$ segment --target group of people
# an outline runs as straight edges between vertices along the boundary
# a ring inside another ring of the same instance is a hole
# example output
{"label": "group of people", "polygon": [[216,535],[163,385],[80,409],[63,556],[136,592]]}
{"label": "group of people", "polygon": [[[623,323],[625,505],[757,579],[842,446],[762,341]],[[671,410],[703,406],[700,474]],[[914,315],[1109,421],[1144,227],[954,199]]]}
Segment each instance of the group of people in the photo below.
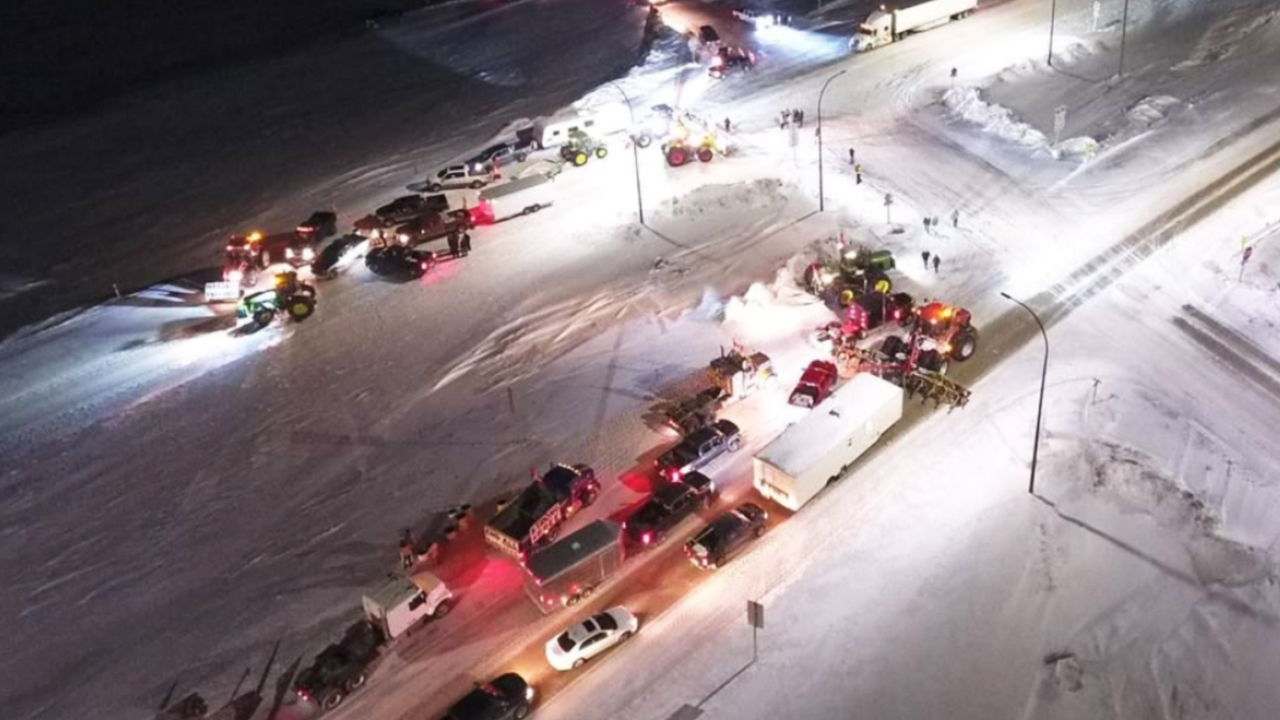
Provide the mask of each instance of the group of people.
{"label": "group of people", "polygon": [[803,110],[797,109],[785,109],[780,114],[780,129],[785,129],[789,127],[793,124],[798,128],[803,128],[804,116]]}

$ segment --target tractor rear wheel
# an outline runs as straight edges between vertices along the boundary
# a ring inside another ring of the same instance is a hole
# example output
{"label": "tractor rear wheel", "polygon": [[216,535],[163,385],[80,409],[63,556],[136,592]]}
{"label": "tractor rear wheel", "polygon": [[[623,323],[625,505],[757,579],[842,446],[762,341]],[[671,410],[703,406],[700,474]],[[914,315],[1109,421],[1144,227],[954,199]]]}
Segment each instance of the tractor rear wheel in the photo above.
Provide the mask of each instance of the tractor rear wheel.
{"label": "tractor rear wheel", "polygon": [[875,291],[879,293],[885,294],[889,293],[892,288],[892,282],[886,275],[875,275],[872,280],[872,286]]}
{"label": "tractor rear wheel", "polygon": [[697,154],[698,160],[704,163],[709,162],[713,159],[713,153],[711,149],[703,147],[698,149]]}
{"label": "tractor rear wheel", "polygon": [[683,149],[673,148],[667,151],[667,160],[670,167],[678,167],[684,165],[688,160],[686,153]]}
{"label": "tractor rear wheel", "polygon": [[315,306],[315,302],[313,298],[306,296],[298,295],[290,298],[288,302],[287,309],[289,316],[296,322],[302,322],[314,314]]}
{"label": "tractor rear wheel", "polygon": [[892,358],[896,359],[900,355],[904,354],[908,347],[906,342],[900,336],[890,336],[885,338],[880,348],[880,352]]}
{"label": "tractor rear wheel", "polygon": [[572,155],[572,161],[573,165],[580,167],[584,165],[588,162],[589,157],[584,151],[575,151]]}
{"label": "tractor rear wheel", "polygon": [[952,344],[952,357],[959,362],[963,362],[970,358],[976,350],[977,340],[976,333],[969,331],[961,331],[954,340]]}

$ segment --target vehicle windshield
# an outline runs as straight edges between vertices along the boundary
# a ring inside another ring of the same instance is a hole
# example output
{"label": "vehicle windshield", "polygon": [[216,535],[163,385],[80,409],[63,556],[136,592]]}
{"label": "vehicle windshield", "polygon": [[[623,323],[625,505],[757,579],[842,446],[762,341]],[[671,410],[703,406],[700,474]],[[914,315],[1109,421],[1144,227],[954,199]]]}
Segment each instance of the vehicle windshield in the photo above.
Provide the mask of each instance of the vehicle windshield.
{"label": "vehicle windshield", "polygon": [[678,461],[680,465],[686,465],[698,458],[698,454],[693,445],[687,444],[681,444],[675,448],[672,452],[673,457]]}
{"label": "vehicle windshield", "polygon": [[565,630],[557,639],[557,644],[560,649],[565,652],[569,652],[576,646],[576,642],[571,638],[569,632]]}
{"label": "vehicle windshield", "polygon": [[617,621],[612,616],[607,613],[601,613],[595,616],[594,615],[594,620],[601,629],[610,631],[618,629]]}
{"label": "vehicle windshield", "polygon": [[865,35],[876,35],[876,30],[872,27],[864,24],[858,25],[858,34]]}
{"label": "vehicle windshield", "polygon": [[665,515],[666,511],[664,506],[660,501],[655,498],[651,498],[633,517],[633,523],[637,526],[642,526],[652,524]]}

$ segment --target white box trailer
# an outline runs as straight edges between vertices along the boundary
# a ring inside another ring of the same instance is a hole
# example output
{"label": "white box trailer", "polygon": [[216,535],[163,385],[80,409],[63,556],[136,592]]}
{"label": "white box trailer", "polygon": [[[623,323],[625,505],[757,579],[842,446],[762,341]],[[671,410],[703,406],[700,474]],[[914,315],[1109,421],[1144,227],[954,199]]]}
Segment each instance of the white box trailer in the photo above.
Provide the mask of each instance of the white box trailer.
{"label": "white box trailer", "polygon": [[762,496],[792,510],[797,510],[812,498],[830,482],[839,479],[858,458],[902,417],[904,400],[902,388],[878,377],[863,373],[855,376],[797,423],[793,424],[754,457],[753,484]]}
{"label": "white box trailer", "polygon": [[367,619],[381,629],[388,641],[405,633],[418,622],[430,618],[440,618],[447,614],[453,594],[442,580],[427,572],[421,572],[409,577],[395,574],[364,595],[362,604]]}
{"label": "white box trailer", "polygon": [[553,204],[553,178],[542,174],[538,174],[514,179],[510,181],[489,187],[480,192],[478,205],[472,217],[477,224],[494,223],[508,218],[532,213]]}
{"label": "white box trailer", "polygon": [[977,8],[977,0],[926,0],[904,8],[880,9],[873,12],[849,41],[851,52],[864,52],[900,39],[911,33],[923,31],[969,15]]}

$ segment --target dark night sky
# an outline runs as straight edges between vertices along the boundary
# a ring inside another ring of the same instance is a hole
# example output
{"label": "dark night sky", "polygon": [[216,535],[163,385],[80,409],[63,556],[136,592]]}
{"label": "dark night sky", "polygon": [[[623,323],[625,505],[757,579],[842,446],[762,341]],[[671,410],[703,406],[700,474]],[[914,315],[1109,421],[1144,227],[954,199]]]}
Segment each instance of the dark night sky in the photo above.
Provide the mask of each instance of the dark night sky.
{"label": "dark night sky", "polygon": [[0,132],[65,117],[123,92],[167,79],[287,49],[342,30],[360,28],[365,18],[422,5],[422,0],[9,0],[0,4]]}

